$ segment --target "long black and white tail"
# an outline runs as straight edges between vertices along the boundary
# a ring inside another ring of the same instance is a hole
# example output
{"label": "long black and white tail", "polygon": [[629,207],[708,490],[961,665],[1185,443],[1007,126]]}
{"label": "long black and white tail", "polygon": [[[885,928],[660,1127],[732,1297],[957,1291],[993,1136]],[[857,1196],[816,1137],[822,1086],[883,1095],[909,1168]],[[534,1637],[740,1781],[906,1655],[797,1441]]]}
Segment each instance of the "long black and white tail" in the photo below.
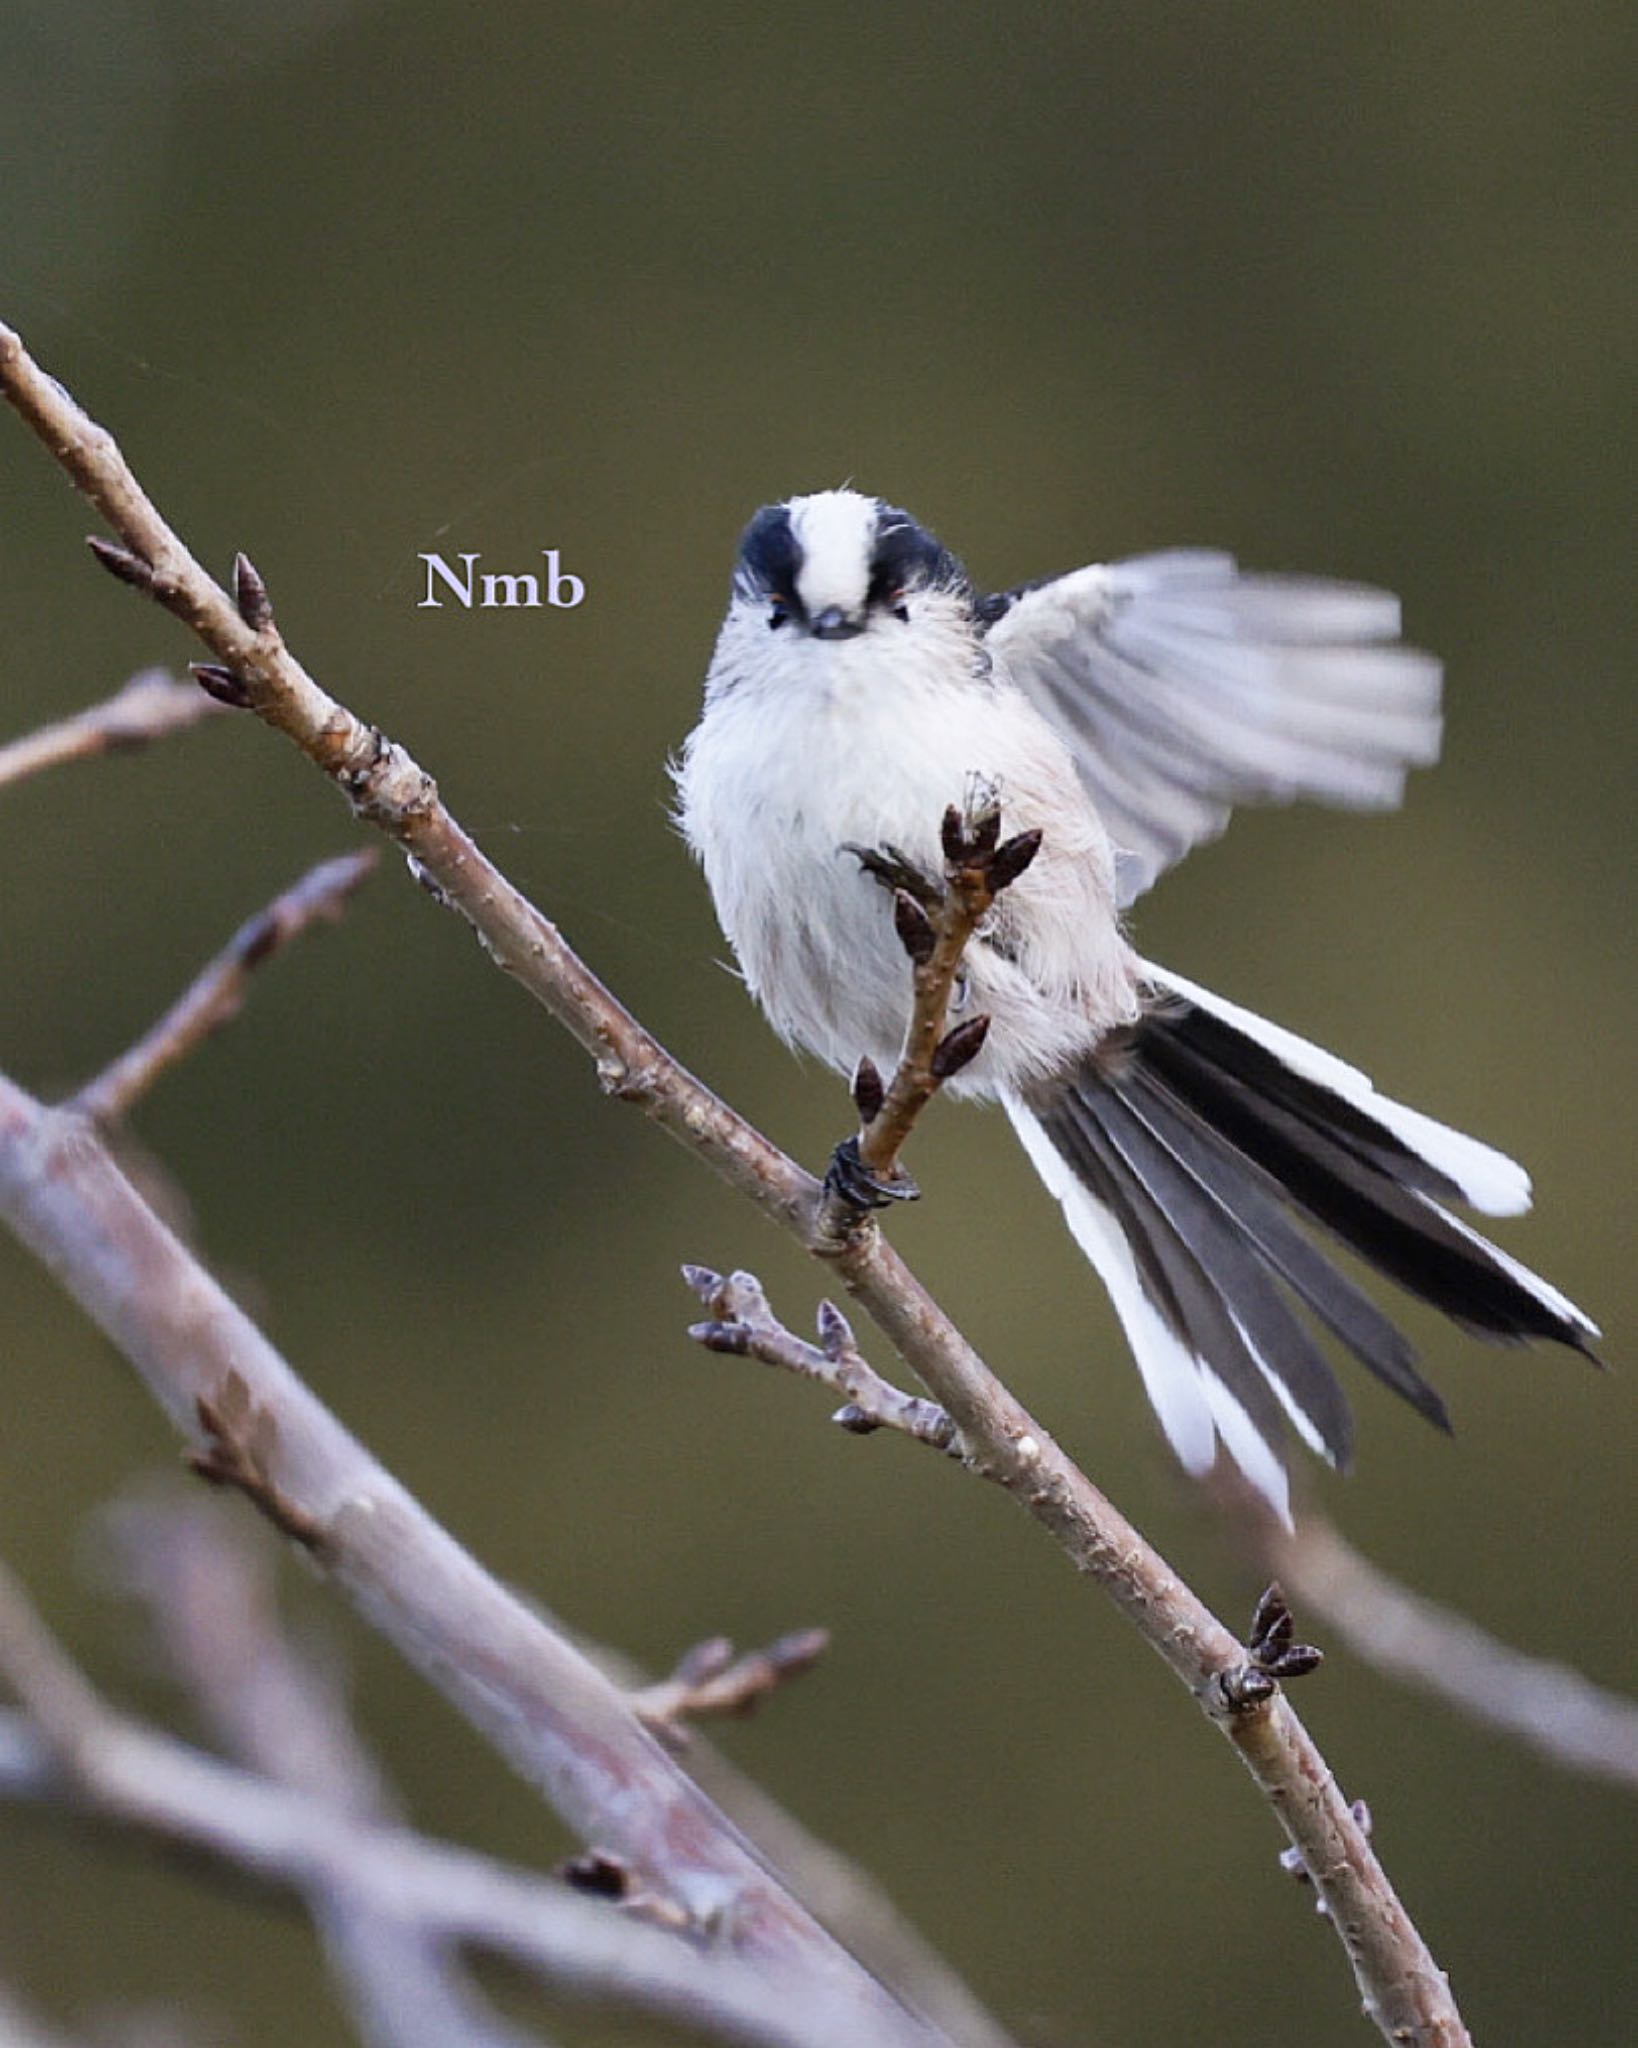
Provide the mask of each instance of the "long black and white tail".
{"label": "long black and white tail", "polygon": [[1562,1294],[1446,1211],[1451,1200],[1497,1216],[1529,1207],[1529,1180],[1521,1167],[1489,1147],[1376,1093],[1367,1076],[1317,1047],[1165,971],[1146,965],[1152,1003],[1139,1023],[1105,1045],[1073,1078],[1007,1101],[1008,1112],[1045,1183],[1062,1204],[1072,1232],[1109,1289],[1164,1431],[1188,1471],[1209,1470],[1220,1446],[1282,1518],[1290,1518],[1283,1450],[1285,1422],[1332,1464],[1346,1466],[1353,1446],[1350,1410],[1299,1304],[1374,1374],[1441,1429],[1450,1427],[1441,1399],[1419,1373],[1410,1343],[1294,1219],[1319,1227],[1400,1285],[1487,1340],[1554,1340],[1587,1353],[1598,1329]]}

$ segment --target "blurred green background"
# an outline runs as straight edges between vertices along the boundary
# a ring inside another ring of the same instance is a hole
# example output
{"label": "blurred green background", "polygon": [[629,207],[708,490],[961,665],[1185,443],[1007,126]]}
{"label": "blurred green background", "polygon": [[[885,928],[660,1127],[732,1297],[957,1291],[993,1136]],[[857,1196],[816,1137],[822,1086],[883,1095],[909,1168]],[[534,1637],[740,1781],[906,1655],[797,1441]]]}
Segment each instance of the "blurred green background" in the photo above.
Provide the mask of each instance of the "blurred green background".
{"label": "blurred green background", "polygon": [[[1411,1315],[1460,1432],[1449,1444],[1359,1378],[1360,1470],[1313,1491],[1375,1558],[1518,1642],[1633,1686],[1631,1112],[1630,391],[1630,13],[1614,6],[712,8],[0,1],[0,310],[120,439],[160,504],[210,565],[252,552],[294,646],[335,691],[411,745],[463,819],[676,1052],[804,1159],[820,1162],[849,1119],[840,1086],[782,1053],[726,973],[705,893],[668,824],[664,760],[691,723],[739,525],[761,500],[850,478],[912,507],[991,585],[1172,541],[1385,582],[1450,669],[1447,759],[1395,820],[1248,814],[1140,907],[1144,950],[1358,1059],[1386,1086],[1529,1161],[1540,1208],[1504,1238],[1605,1322],[1610,1378],[1561,1355],[1494,1352]],[[757,1779],[868,1866],[999,2011],[1041,2041],[1117,2048],[1235,2036],[1319,2048],[1369,2039],[1334,1942],[1278,1868],[1273,1824],[1153,1658],[1007,1503],[893,1440],[843,1438],[801,1387],[692,1350],[679,1260],[754,1266],[793,1322],[810,1315],[821,1277],[672,1145],[598,1096],[582,1058],[395,866],[333,933],[275,964],[242,1021],[151,1099],[138,1129],[192,1198],[200,1242],[326,1399],[484,1558],[585,1630],[658,1667],[701,1635],[833,1627],[827,1663],[728,1744]],[[66,1090],[132,1037],[244,914],[359,831],[311,769],[251,721],[222,720],[155,753],[70,770],[0,795],[0,1064],[37,1090]],[[1300,1702],[1484,2041],[1630,2041],[1634,1860],[1630,1810],[1335,1653]],[[995,1116],[936,1111],[914,1146],[927,1199],[893,1234],[977,1342],[1201,1591],[1239,1619],[1257,1587],[1160,1448],[1110,1313]],[[64,2021],[156,2002],[243,2048],[349,2039],[299,1918],[9,1810],[0,1814],[0,1976]],[[86,1586],[86,1517],[135,1473],[176,1463],[170,1433],[109,1349],[7,1240],[0,1546],[101,1681],[152,1713],[171,1711],[131,1621]],[[86,560],[87,511],[11,419],[0,422],[0,735],[24,731],[196,647]],[[535,1862],[562,1852],[556,1825],[420,1683],[297,1573],[293,1596],[354,1667],[360,1715],[424,1825]],[[578,611],[505,614],[418,609],[420,549],[526,569],[546,546],[588,585]],[[977,1198],[1009,1220],[1005,1251],[976,1262],[958,1222]],[[564,2040],[648,2038],[566,2018]]]}

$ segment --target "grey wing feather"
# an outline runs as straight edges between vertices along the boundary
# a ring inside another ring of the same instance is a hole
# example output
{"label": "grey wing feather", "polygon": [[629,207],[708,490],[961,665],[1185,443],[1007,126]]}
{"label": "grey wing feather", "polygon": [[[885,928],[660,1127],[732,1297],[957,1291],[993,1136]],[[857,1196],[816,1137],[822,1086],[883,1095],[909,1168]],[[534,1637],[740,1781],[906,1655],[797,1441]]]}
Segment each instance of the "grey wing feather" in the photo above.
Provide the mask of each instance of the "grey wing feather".
{"label": "grey wing feather", "polygon": [[1080,570],[989,602],[989,643],[996,660],[1064,735],[1117,848],[1120,901],[1126,906],[1192,846],[1221,832],[1235,804],[1309,798],[1348,808],[1386,809],[1401,801],[1407,770],[1438,758],[1441,666],[1435,657],[1399,643],[1399,602],[1386,591],[1325,579],[1242,573],[1228,553],[1176,550]]}

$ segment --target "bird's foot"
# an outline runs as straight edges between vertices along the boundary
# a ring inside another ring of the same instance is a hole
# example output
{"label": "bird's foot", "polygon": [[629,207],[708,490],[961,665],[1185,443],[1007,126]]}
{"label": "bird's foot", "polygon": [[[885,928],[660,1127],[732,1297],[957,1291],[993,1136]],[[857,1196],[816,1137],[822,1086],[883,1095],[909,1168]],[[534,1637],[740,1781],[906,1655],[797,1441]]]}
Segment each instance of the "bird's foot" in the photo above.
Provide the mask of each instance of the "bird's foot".
{"label": "bird's foot", "polygon": [[885,843],[874,848],[847,842],[841,850],[852,855],[859,861],[861,869],[889,893],[903,890],[926,909],[943,903],[944,891],[942,885],[893,844]]}
{"label": "bird's foot", "polygon": [[857,1137],[850,1137],[836,1146],[824,1178],[825,1189],[861,1212],[887,1208],[896,1203],[920,1198],[920,1189],[913,1179],[901,1169],[896,1169],[890,1177],[879,1177],[863,1162]]}

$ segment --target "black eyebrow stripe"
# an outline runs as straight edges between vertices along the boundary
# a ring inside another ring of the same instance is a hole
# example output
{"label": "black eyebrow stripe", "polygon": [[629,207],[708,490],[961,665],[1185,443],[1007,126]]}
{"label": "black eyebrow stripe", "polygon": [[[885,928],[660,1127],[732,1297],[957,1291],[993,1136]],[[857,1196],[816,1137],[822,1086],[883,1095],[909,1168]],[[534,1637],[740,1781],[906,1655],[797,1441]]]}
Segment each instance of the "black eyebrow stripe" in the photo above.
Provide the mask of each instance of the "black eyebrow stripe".
{"label": "black eyebrow stripe", "polygon": [[734,579],[736,587],[748,595],[775,594],[793,598],[803,553],[795,537],[788,506],[782,504],[763,507],[752,519],[741,538]]}
{"label": "black eyebrow stripe", "polygon": [[932,584],[962,588],[971,587],[962,563],[934,537],[899,508],[884,505],[879,511],[871,558],[872,583],[884,588],[915,584]]}

